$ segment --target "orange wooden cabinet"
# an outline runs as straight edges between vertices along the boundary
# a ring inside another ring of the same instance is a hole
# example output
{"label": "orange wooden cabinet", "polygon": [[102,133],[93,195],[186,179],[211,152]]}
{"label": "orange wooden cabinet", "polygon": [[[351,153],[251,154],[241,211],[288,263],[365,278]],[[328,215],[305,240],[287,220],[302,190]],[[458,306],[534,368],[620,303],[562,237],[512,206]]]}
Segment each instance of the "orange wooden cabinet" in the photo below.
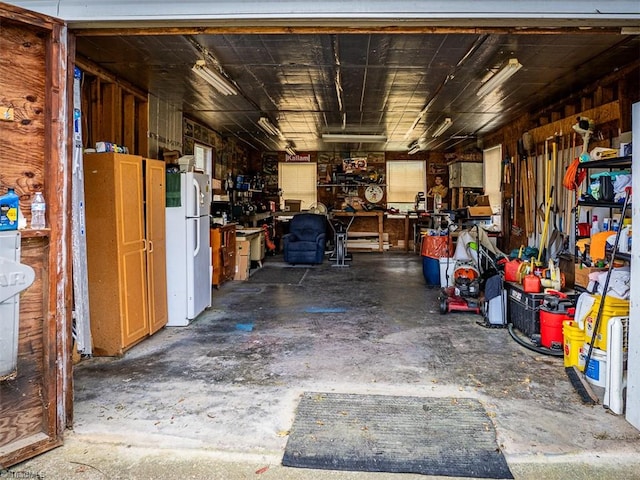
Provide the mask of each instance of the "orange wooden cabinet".
{"label": "orange wooden cabinet", "polygon": [[212,253],[212,265],[213,269],[212,280],[212,285],[218,287],[225,282],[234,279],[236,263],[236,224],[229,224],[217,227],[211,229],[210,234]]}
{"label": "orange wooden cabinet", "polygon": [[94,354],[98,356],[120,355],[127,349],[164,326],[167,320],[165,225],[165,166],[163,161],[144,159],[140,156],[108,153],[84,155],[85,179],[85,200],[90,319]]}

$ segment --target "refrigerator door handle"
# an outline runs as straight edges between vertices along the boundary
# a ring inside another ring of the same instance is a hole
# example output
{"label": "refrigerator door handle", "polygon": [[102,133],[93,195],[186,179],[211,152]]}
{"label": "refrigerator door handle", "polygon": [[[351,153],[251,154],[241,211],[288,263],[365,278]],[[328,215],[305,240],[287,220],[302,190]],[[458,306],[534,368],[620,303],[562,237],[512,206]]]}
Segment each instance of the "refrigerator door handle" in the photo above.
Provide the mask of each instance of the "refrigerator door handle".
{"label": "refrigerator door handle", "polygon": [[193,200],[193,206],[194,210],[193,215],[195,218],[200,216],[201,205],[205,202],[203,202],[203,195],[201,191],[200,185],[197,178],[194,175],[193,180],[193,186],[195,194]]}
{"label": "refrigerator door handle", "polygon": [[195,248],[193,253],[193,257],[197,256],[200,250],[201,246],[199,231],[200,231],[200,224],[201,220],[200,217],[197,217],[194,224],[195,228],[194,234],[195,242]]}

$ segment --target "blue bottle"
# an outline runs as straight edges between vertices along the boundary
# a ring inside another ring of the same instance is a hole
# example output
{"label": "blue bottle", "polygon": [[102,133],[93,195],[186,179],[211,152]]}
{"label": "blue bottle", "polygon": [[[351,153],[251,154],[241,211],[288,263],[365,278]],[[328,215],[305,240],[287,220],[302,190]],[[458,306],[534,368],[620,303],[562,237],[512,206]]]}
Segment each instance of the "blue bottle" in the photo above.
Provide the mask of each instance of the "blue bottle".
{"label": "blue bottle", "polygon": [[18,226],[18,220],[19,198],[15,193],[13,188],[8,188],[7,194],[0,196],[0,230],[17,230]]}

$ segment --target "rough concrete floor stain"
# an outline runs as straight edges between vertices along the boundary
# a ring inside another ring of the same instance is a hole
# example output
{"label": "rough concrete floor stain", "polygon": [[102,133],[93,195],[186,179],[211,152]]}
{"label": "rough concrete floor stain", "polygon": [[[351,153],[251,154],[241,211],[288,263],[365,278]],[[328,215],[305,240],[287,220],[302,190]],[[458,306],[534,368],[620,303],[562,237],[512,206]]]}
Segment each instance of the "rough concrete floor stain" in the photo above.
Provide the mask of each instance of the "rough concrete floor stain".
{"label": "rough concrete floor stain", "polygon": [[[227,463],[228,470],[220,477],[194,469],[192,478],[254,478],[256,473],[243,468],[243,462],[266,463],[273,468],[261,478],[350,478],[345,472],[326,477],[326,471],[307,477],[308,472],[292,474],[278,466],[299,397],[305,391],[467,397],[480,399],[495,424],[499,443],[514,473],[521,472],[520,478],[571,478],[566,476],[546,477],[530,465],[549,462],[610,463],[591,468],[590,472],[612,471],[614,465],[626,464],[640,452],[640,434],[621,417],[608,414],[602,406],[584,406],[567,379],[561,358],[543,356],[516,345],[505,329],[487,329],[476,324],[480,316],[466,313],[439,314],[438,289],[425,287],[420,256],[389,252],[381,254],[356,254],[350,268],[333,268],[329,263],[307,268],[300,283],[261,283],[257,275],[247,282],[230,282],[213,291],[213,306],[187,327],[166,328],[127,352],[122,358],[92,358],[75,367],[75,423],[73,432],[67,432],[67,446],[22,464],[30,468],[48,467],[51,475],[45,478],[69,478],[65,472],[57,476],[55,467],[66,472],[74,460],[88,455],[108,473],[99,477],[89,468],[71,478],[184,478],[151,476],[151,467],[144,470],[134,458],[125,466],[112,458],[100,457],[99,450],[127,446],[147,461],[165,451],[177,456],[175,462],[198,457]],[[288,269],[278,257],[269,257],[263,269]],[[304,313],[309,308],[345,309],[335,313]],[[238,328],[238,324],[254,326],[250,332]],[[622,478],[634,478],[626,470]],[[234,471],[232,463],[242,459]]]}

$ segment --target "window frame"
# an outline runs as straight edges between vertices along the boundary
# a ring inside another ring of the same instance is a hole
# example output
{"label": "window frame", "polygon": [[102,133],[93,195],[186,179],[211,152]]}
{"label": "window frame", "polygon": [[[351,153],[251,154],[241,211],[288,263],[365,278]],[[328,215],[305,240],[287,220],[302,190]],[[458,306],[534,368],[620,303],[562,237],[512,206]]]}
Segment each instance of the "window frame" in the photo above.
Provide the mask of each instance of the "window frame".
{"label": "window frame", "polygon": [[[313,204],[317,203],[317,163],[313,162],[279,162],[278,167],[278,187],[282,193],[280,199],[280,208],[284,211],[285,200],[301,200],[301,210],[308,210]],[[282,182],[290,180],[283,178],[289,175],[294,175],[290,170],[298,170],[295,175],[299,182],[292,181],[296,184],[294,189],[290,188]],[[301,185],[300,180],[303,180],[304,185]]]}
{"label": "window frame", "polygon": [[[386,182],[387,208],[396,208],[401,211],[413,210],[415,203],[415,197],[420,192],[426,193],[427,185],[427,164],[426,160],[391,160],[386,162]],[[403,177],[412,179],[421,177],[421,181],[412,182],[412,184],[407,185],[395,186],[393,177],[400,172],[394,172],[394,169],[398,169],[402,166],[409,167],[413,164],[416,168],[414,173],[404,172]],[[420,189],[418,190],[410,190],[412,186]]]}

